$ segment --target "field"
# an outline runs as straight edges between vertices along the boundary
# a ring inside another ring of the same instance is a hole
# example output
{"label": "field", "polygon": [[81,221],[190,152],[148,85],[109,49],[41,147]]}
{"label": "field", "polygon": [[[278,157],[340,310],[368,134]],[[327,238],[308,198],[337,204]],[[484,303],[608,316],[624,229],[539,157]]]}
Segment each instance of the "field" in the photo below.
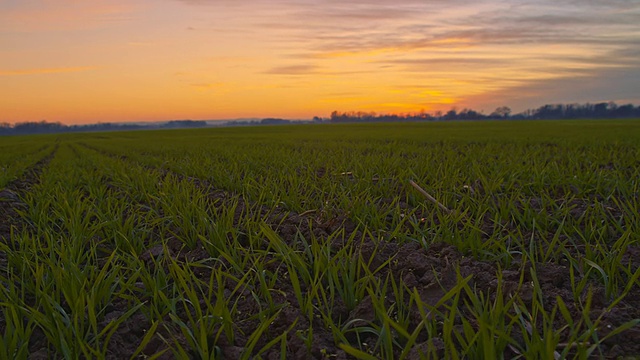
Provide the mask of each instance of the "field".
{"label": "field", "polygon": [[[604,121],[471,122],[288,126],[79,134],[0,138],[0,257],[0,358],[122,358],[265,359],[611,358],[640,356],[640,120]],[[410,181],[435,198],[442,206],[427,199]]]}

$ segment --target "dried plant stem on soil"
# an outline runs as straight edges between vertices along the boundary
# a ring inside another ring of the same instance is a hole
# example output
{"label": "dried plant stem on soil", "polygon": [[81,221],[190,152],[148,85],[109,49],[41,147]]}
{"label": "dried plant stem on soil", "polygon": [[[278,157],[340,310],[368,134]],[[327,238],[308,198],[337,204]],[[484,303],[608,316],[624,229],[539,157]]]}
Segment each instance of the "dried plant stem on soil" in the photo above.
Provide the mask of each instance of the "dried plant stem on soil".
{"label": "dried plant stem on soil", "polygon": [[412,180],[409,180],[410,185],[411,185],[417,190],[428,200],[436,205],[444,212],[448,214],[452,214],[452,211],[445,206],[428,193],[422,188]]}
{"label": "dried plant stem on soil", "polygon": [[299,217],[303,217],[307,215],[313,214],[317,212],[317,209],[310,209],[312,210],[308,210],[303,212],[298,215]]}

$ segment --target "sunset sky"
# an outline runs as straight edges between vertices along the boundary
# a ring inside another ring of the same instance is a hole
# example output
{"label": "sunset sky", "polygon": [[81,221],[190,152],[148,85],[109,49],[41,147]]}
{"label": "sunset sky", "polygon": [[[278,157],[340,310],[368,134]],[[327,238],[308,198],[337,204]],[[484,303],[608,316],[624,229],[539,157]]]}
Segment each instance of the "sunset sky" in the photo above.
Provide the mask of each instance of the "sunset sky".
{"label": "sunset sky", "polygon": [[0,122],[59,121],[68,124],[81,123],[191,119],[227,119],[253,117],[307,118],[329,115],[332,110],[399,113],[470,108],[490,114],[497,106],[508,105],[516,112],[548,103],[613,101],[640,104],[640,0],[477,0],[155,0],[0,0]]}

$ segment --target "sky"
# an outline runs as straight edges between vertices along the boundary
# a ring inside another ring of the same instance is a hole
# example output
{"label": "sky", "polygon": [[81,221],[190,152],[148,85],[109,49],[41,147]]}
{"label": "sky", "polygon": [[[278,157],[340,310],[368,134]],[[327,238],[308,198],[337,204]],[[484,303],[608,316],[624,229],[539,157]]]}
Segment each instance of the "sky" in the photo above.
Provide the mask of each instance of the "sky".
{"label": "sky", "polygon": [[334,110],[385,113],[417,113],[469,108],[488,114],[503,104],[517,112],[549,103],[579,103],[607,101],[640,104],[640,0],[625,0],[297,0],[0,0],[0,122],[57,121],[67,124],[185,119],[226,119],[276,117],[295,119],[328,116]]}

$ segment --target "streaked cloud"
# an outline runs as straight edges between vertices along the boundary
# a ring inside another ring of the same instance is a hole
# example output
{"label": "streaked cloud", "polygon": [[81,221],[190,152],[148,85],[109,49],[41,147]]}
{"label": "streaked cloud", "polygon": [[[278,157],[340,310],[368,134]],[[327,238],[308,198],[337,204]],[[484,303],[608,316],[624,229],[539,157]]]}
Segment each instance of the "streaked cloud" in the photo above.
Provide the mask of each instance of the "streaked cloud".
{"label": "streaked cloud", "polygon": [[266,74],[281,75],[309,75],[317,72],[320,68],[316,65],[308,64],[302,64],[300,65],[290,65],[273,67],[265,72]]}

